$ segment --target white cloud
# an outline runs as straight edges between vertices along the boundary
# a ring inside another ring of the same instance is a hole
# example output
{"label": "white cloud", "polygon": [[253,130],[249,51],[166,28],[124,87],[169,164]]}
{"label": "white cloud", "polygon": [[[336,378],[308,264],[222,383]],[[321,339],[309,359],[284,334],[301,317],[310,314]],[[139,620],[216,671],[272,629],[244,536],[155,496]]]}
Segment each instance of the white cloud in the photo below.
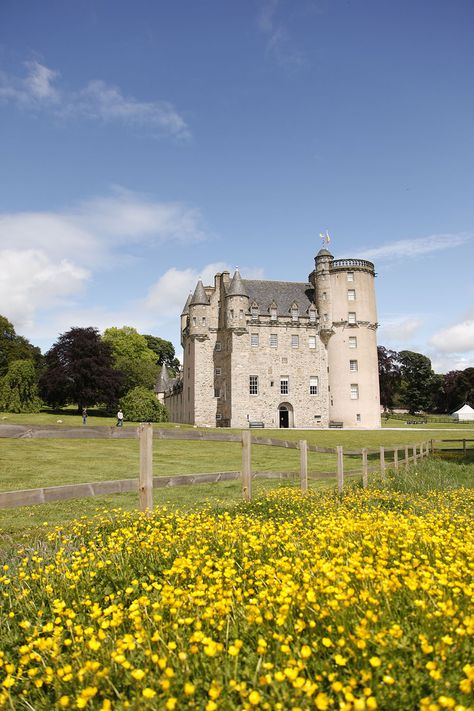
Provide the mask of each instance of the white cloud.
{"label": "white cloud", "polygon": [[474,367],[474,351],[467,354],[455,356],[436,353],[429,354],[434,372],[439,373],[446,373],[453,370],[463,370],[469,367]]}
{"label": "white cloud", "polygon": [[381,319],[381,325],[379,333],[380,334],[379,339],[397,342],[405,342],[410,340],[418,331],[422,324],[421,320],[413,316],[405,316],[403,317]]}
{"label": "white cloud", "polygon": [[0,295],[1,311],[19,327],[29,323],[32,327],[36,312],[53,306],[60,307],[65,297],[79,292],[91,271],[102,270],[130,256],[133,245],[144,245],[152,248],[165,242],[181,244],[201,241],[205,236],[199,211],[178,203],[164,203],[121,189],[116,189],[112,196],[97,198],[83,202],[78,207],[60,212],[42,212],[0,214],[0,244],[2,251],[0,265]]}
{"label": "white cloud", "polygon": [[58,86],[59,73],[36,61],[26,62],[27,76],[22,78],[9,75],[4,72],[0,73],[0,100],[15,103],[25,109],[43,110],[61,118],[98,120],[106,123],[117,122],[149,129],[154,133],[171,135],[180,139],[188,139],[191,133],[184,120],[170,102],[162,100],[150,101],[140,101],[133,97],[126,97],[119,87],[113,86],[100,79],[90,80],[86,86],[76,91],[69,91]]}
{"label": "white cloud", "polygon": [[41,251],[31,249],[27,250],[0,250],[0,302],[2,306],[2,313],[14,323],[16,327],[30,327],[34,319],[36,309],[59,305],[65,303],[66,298],[80,290],[83,286],[89,275],[87,271],[64,259],[54,261]]}
{"label": "white cloud", "polygon": [[470,240],[470,236],[466,234],[462,233],[460,234],[438,234],[411,240],[407,239],[386,244],[376,248],[364,250],[360,252],[356,256],[367,259],[385,260],[392,260],[415,257],[433,252],[454,248],[462,245]]}
{"label": "white cloud", "polygon": [[467,319],[435,333],[430,340],[430,345],[437,349],[440,353],[454,353],[456,354],[474,351],[474,319],[468,317]]}
{"label": "white cloud", "polygon": [[266,49],[267,53],[273,57],[278,64],[287,69],[298,69],[306,64],[306,59],[302,53],[295,48],[291,39],[285,26],[278,18],[279,0],[261,0],[260,5],[260,9],[257,18],[257,25],[262,33],[267,39]]}

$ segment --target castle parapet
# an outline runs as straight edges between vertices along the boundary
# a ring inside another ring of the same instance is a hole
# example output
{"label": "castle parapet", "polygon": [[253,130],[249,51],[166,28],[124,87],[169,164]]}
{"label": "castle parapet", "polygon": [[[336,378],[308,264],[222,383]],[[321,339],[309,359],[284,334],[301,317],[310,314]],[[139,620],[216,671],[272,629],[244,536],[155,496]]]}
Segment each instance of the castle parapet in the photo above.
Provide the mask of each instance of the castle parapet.
{"label": "castle parapet", "polygon": [[330,265],[330,271],[341,270],[360,270],[367,271],[375,275],[375,269],[373,263],[369,261],[360,259],[339,259],[337,260],[333,260]]}

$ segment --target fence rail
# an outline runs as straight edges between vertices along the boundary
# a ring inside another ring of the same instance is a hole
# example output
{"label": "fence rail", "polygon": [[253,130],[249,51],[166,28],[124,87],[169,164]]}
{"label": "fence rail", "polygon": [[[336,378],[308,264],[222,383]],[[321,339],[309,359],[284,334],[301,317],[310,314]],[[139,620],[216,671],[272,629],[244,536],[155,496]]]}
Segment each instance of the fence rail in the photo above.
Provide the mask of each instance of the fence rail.
{"label": "fence rail", "polygon": [[[344,450],[342,446],[332,447],[320,447],[308,444],[306,440],[290,441],[267,437],[252,437],[251,430],[244,430],[240,433],[211,432],[191,429],[154,429],[151,424],[145,423],[136,428],[96,427],[77,427],[0,425],[0,438],[30,439],[64,438],[71,439],[138,439],[140,454],[139,478],[73,484],[15,491],[0,492],[0,509],[39,504],[68,499],[138,491],[140,511],[150,511],[153,506],[153,488],[161,488],[235,480],[241,479],[243,500],[251,501],[253,478],[300,479],[301,490],[308,491],[308,480],[333,478],[336,482],[339,492],[343,491],[345,477],[361,475],[363,486],[368,486],[368,474],[378,470],[384,478],[387,468],[398,469],[401,464],[407,465],[429,455],[437,443],[462,441],[465,449],[467,440],[434,440],[414,444],[353,450]],[[240,471],[222,472],[153,477],[153,439],[166,440],[210,441],[240,443],[242,447],[242,462]],[[300,451],[300,472],[252,471],[252,445],[279,447]],[[308,452],[336,455],[337,471],[321,472],[308,471]],[[348,456],[361,458],[361,467],[345,470],[343,459]],[[369,466],[368,459],[371,454],[378,456],[379,464]],[[393,461],[386,461],[387,453],[393,454]],[[399,458],[399,451],[403,452],[403,457]]]}

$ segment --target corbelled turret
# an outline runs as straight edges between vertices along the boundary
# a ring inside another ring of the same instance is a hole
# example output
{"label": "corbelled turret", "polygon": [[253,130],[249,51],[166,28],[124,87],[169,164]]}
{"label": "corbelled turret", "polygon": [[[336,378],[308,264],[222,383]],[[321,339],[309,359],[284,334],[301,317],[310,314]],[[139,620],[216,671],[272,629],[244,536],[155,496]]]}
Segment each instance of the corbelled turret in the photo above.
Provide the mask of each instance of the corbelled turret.
{"label": "corbelled turret", "polygon": [[244,329],[246,326],[246,317],[249,307],[249,298],[238,269],[236,269],[226,294],[226,314],[227,326],[230,328],[240,328]]}
{"label": "corbelled turret", "polygon": [[189,332],[191,336],[206,336],[208,332],[209,320],[210,302],[201,280],[199,280],[196,287],[188,307],[189,309]]}

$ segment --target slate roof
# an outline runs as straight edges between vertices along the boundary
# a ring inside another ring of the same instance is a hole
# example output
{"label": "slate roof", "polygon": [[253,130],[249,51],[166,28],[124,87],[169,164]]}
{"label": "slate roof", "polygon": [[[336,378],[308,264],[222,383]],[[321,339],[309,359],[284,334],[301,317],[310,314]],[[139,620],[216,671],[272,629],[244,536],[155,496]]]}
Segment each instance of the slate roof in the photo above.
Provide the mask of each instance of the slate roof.
{"label": "slate roof", "polygon": [[238,270],[236,270],[233,277],[226,294],[226,296],[248,296],[244,286],[243,281],[240,274]]}
{"label": "slate roof", "polygon": [[276,303],[278,316],[288,316],[291,310],[291,307],[295,301],[298,306],[300,314],[305,314],[308,308],[313,304],[314,290],[311,283],[299,282],[250,280],[242,280],[250,300],[250,307],[254,301],[258,304],[261,313],[266,313],[269,309],[272,302]]}
{"label": "slate roof", "polygon": [[200,279],[198,282],[191,301],[189,305],[209,305],[209,300],[206,294],[203,284]]}

